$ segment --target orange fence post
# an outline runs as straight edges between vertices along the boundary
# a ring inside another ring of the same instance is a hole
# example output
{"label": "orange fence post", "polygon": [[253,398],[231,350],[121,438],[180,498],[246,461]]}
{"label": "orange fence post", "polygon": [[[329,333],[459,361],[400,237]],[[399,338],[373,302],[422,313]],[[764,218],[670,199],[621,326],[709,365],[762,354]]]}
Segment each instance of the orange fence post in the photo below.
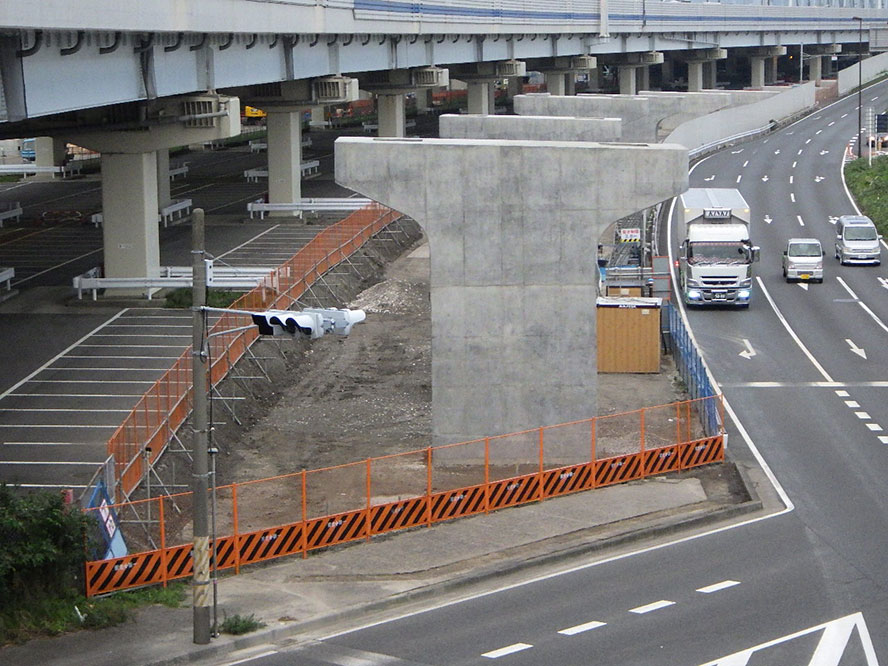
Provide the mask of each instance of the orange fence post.
{"label": "orange fence post", "polygon": [[682,440],[681,435],[681,408],[680,403],[675,403],[676,423],[676,445],[681,444]]}
{"label": "orange fence post", "polygon": [[426,524],[430,527],[432,523],[431,514],[432,477],[432,448],[430,445],[427,449],[427,480],[426,503]]}
{"label": "orange fence post", "polygon": [[366,495],[367,503],[366,501],[365,536],[368,541],[371,535],[371,518],[370,514],[371,502],[371,459],[367,457],[366,464]]}
{"label": "orange fence post", "polygon": [[685,401],[686,413],[686,441],[691,441],[691,401]]}
{"label": "orange fence post", "polygon": [[307,532],[306,528],[307,514],[307,486],[306,471],[304,468],[302,471],[301,496],[302,510],[302,533],[301,537],[302,543],[302,549],[303,559],[307,558]]}

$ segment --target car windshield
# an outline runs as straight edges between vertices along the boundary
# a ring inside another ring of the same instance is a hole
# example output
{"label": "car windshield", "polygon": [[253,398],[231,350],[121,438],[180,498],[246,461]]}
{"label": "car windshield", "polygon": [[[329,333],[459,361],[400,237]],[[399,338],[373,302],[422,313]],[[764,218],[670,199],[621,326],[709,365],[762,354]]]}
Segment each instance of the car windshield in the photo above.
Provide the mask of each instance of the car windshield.
{"label": "car windshield", "polygon": [[856,241],[859,240],[876,240],[877,236],[875,228],[870,226],[849,226],[845,228],[844,235],[846,240]]}
{"label": "car windshield", "polygon": [[728,264],[749,262],[749,256],[745,245],[737,242],[694,242],[689,244],[687,254],[687,260],[689,264],[706,263],[719,263]]}
{"label": "car windshield", "polygon": [[789,245],[788,255],[794,257],[821,257],[821,246],[817,243],[793,243]]}

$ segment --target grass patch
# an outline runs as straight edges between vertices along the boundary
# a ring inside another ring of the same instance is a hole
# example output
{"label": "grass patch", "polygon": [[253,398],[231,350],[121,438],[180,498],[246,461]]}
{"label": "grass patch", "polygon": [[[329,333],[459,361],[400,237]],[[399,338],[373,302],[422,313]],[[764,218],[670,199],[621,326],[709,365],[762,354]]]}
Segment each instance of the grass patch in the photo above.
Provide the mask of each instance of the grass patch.
{"label": "grass patch", "polygon": [[[218,308],[228,308],[243,293],[225,290],[208,289],[206,306]],[[172,291],[166,295],[165,307],[170,308],[190,308],[192,304],[192,292],[191,288],[180,288]]]}
{"label": "grass patch", "polygon": [[847,164],[845,168],[845,176],[848,187],[855,199],[863,214],[871,218],[881,234],[888,235],[888,182],[888,156],[881,156],[873,159],[871,168],[866,158],[861,158]]}
{"label": "grass patch", "polygon": [[21,643],[35,638],[56,636],[61,634],[84,629],[100,629],[119,625],[130,620],[134,611],[140,608],[157,604],[173,608],[179,607],[186,596],[187,584],[183,582],[170,583],[165,589],[159,586],[117,593],[106,597],[88,599],[80,595],[71,594],[63,597],[30,599],[26,602],[0,612],[0,644]]}
{"label": "grass patch", "polygon": [[233,635],[242,635],[265,627],[266,624],[255,618],[253,613],[246,617],[236,614],[229,617],[227,614],[224,620],[219,627],[220,632]]}

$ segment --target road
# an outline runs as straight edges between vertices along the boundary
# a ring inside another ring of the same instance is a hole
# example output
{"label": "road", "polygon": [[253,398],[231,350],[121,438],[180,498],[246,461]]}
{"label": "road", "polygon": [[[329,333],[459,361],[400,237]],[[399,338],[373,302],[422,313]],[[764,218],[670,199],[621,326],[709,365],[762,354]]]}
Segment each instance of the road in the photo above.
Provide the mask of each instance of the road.
{"label": "road", "polygon": [[[504,588],[489,590],[446,605],[324,638],[309,645],[252,659],[255,664],[479,664],[494,661],[512,665],[565,664],[731,664],[875,664],[888,658],[888,595],[884,582],[888,503],[884,480],[888,474],[888,327],[888,301],[882,267],[841,266],[827,255],[824,284],[786,284],[781,275],[781,253],[787,237],[816,236],[830,253],[834,240],[831,218],[854,211],[840,176],[845,150],[857,123],[857,96],[851,96],[765,138],[719,152],[694,166],[691,187],[738,187],[753,207],[753,240],[763,248],[754,300],[749,310],[713,309],[689,313],[690,323],[705,358],[740,424],[730,439],[733,456],[751,463],[757,450],[771,468],[786,494],[786,508],[767,517],[695,538],[683,540]],[[865,105],[887,106],[888,83],[866,89]]]}

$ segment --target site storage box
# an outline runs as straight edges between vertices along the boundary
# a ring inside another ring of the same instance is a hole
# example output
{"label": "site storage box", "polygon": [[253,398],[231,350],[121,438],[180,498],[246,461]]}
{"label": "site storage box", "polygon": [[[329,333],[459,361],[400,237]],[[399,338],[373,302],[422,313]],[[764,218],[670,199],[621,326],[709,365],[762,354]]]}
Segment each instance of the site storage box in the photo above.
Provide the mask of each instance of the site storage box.
{"label": "site storage box", "polygon": [[602,373],[659,373],[660,363],[660,316],[662,300],[658,298],[642,297],[598,297],[597,302],[597,345],[598,371]]}

